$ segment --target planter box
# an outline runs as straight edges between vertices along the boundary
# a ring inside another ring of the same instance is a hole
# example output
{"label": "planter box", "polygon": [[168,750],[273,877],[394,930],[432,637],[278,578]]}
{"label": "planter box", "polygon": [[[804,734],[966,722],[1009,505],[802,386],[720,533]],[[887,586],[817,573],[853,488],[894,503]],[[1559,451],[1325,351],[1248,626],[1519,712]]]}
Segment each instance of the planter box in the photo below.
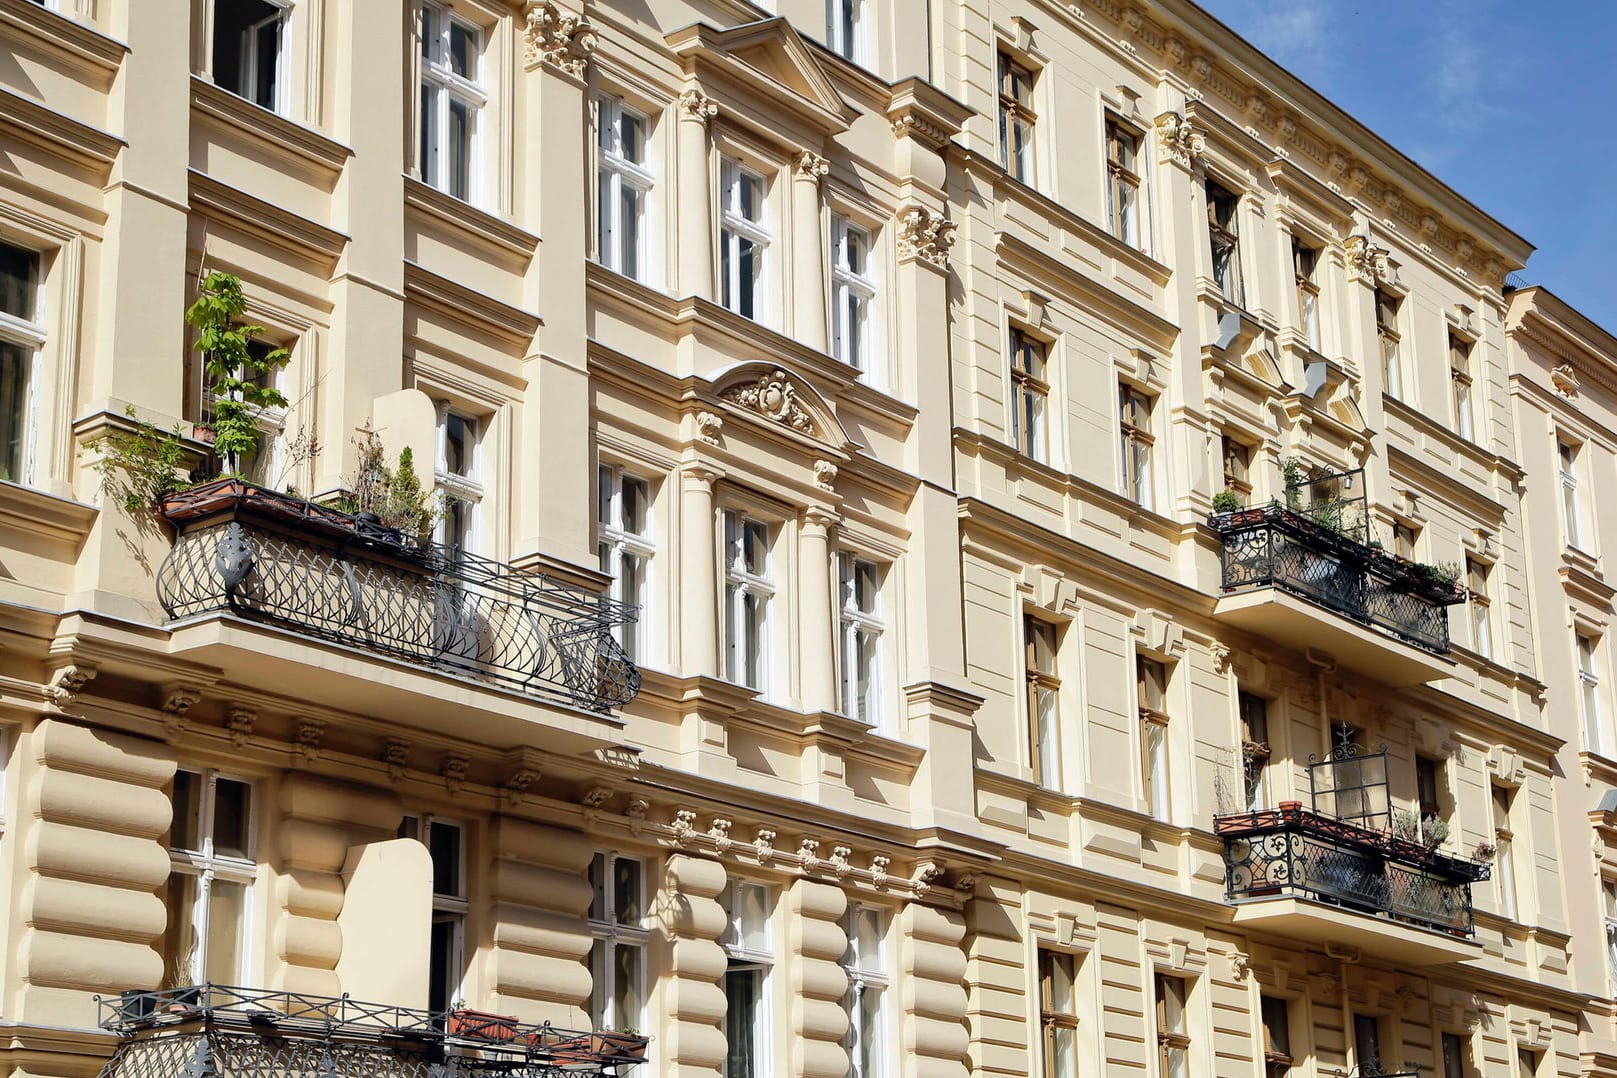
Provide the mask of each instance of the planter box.
{"label": "planter box", "polygon": [[501,1042],[513,1040],[517,1034],[517,1018],[469,1009],[459,1009],[449,1012],[448,1035],[478,1040]]}

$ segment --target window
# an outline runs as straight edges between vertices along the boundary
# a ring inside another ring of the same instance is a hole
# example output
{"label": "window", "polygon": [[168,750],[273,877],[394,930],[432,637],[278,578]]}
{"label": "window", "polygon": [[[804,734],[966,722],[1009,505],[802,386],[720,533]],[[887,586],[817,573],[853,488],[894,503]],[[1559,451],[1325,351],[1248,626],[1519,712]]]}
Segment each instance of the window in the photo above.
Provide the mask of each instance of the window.
{"label": "window", "polygon": [[255,878],[253,788],[247,781],[182,768],[175,773],[172,790],[173,815],[168,844],[171,862],[166,899],[169,919],[163,942],[166,976],[176,984],[249,984],[248,926],[251,913],[251,889]]}
{"label": "window", "polygon": [[832,323],[833,355],[862,374],[870,374],[874,348],[871,312],[877,289],[871,272],[872,240],[870,233],[853,225],[845,217],[835,216],[832,223]]}
{"label": "window", "polygon": [[1045,462],[1045,405],[1050,387],[1045,379],[1047,346],[1018,328],[1012,328],[1010,333],[1012,399],[1012,427],[1013,441],[1018,451],[1035,461]]}
{"label": "window", "polygon": [[591,956],[592,984],[590,1017],[593,1029],[646,1029],[648,1024],[646,1016],[646,948],[651,934],[645,926],[644,864],[639,859],[610,852],[597,852],[589,867],[592,898],[588,919],[593,941]]}
{"label": "window", "polygon": [[1001,50],[998,55],[999,102],[999,135],[1001,164],[1014,179],[1029,184],[1034,183],[1034,155],[1033,140],[1036,118],[1032,108],[1034,76],[1029,68],[1019,63],[1007,52]]}
{"label": "window", "polygon": [[1442,817],[1441,792],[1444,786],[1441,761],[1429,757],[1417,755],[1415,759],[1416,796],[1418,813],[1423,823],[1428,820]]}
{"label": "window", "polygon": [[1609,973],[1613,984],[1617,984],[1617,880],[1604,877],[1601,881]]}
{"label": "window", "polygon": [[1239,197],[1215,181],[1208,179],[1205,190],[1213,276],[1222,297],[1239,307],[1244,305],[1244,289],[1241,270],[1238,234]]}
{"label": "window", "polygon": [[648,596],[649,563],[657,550],[652,536],[650,515],[651,495],[649,483],[614,466],[601,465],[598,470],[597,509],[597,544],[600,570],[612,578],[611,598],[641,609],[639,621],[619,626],[616,632],[627,656],[637,661],[643,651],[643,636],[647,622],[643,612]]}
{"label": "window", "polygon": [[845,553],[839,556],[841,667],[841,701],[844,714],[874,727],[882,724],[883,696],[881,649],[884,629],[881,594],[884,572],[883,567],[868,559]]}
{"label": "window", "polygon": [[770,574],[771,529],[769,525],[736,511],[724,513],[726,586],[725,621],[725,675],[728,680],[759,691],[767,690],[769,656],[767,644],[769,606],[775,591]]}
{"label": "window", "polygon": [[1134,248],[1144,251],[1148,246],[1143,238],[1142,215],[1142,184],[1140,159],[1141,135],[1110,116],[1106,120],[1107,202],[1107,218],[1109,230],[1115,237]]}
{"label": "window", "polygon": [[479,421],[440,404],[437,436],[438,448],[435,479],[442,496],[443,513],[439,525],[439,542],[462,551],[474,551],[479,536],[477,526],[478,511],[484,489],[479,472]]}
{"label": "window", "polygon": [[286,37],[291,4],[280,0],[214,0],[211,69],[215,84],[264,108],[284,114],[288,109],[287,92],[289,79]]}
{"label": "window", "polygon": [[[281,472],[280,448],[288,413],[286,401],[279,391],[283,371],[288,355],[286,349],[259,339],[247,341],[248,362],[243,364],[245,371],[238,369],[235,374],[267,394],[271,404],[242,403],[258,429],[256,447],[250,455],[244,455],[239,465],[248,479],[271,486],[280,486],[286,478]],[[215,394],[206,373],[202,371],[204,379],[200,419],[203,426],[212,426],[215,421]]]}
{"label": "window", "polygon": [[639,281],[647,278],[646,221],[648,206],[655,179],[648,160],[649,125],[645,117],[626,106],[620,99],[604,96],[598,99],[598,152],[597,245],[600,264]]}
{"label": "window", "polygon": [[30,482],[36,358],[45,341],[45,333],[38,321],[40,258],[37,253],[0,242],[0,481]]}
{"label": "window", "polygon": [[1024,615],[1024,632],[1026,700],[1030,746],[1030,759],[1038,782],[1045,787],[1060,788],[1062,776],[1059,725],[1059,697],[1060,681],[1057,675],[1058,627],[1030,615]]}
{"label": "window", "polygon": [[1265,995],[1260,1000],[1260,1014],[1263,1030],[1263,1041],[1265,1065],[1265,1078],[1284,1078],[1290,1071],[1294,1061],[1290,1041],[1290,1025],[1288,1002],[1282,998]]}
{"label": "window", "polygon": [[1144,508],[1153,508],[1152,471],[1152,450],[1154,439],[1151,430],[1151,420],[1154,398],[1125,383],[1119,390],[1121,426],[1121,488],[1124,495]]}
{"label": "window", "polygon": [[1492,820],[1495,831],[1495,870],[1493,874],[1498,887],[1499,912],[1508,919],[1516,920],[1518,916],[1517,893],[1512,846],[1511,814],[1515,793],[1509,788],[1495,784],[1491,788]]}
{"label": "window", "polygon": [[1456,1033],[1444,1032],[1441,1036],[1441,1050],[1442,1078],[1466,1078],[1465,1057],[1465,1045],[1462,1036]]}
{"label": "window", "polygon": [[1155,1000],[1159,1066],[1159,1078],[1188,1078],[1188,1062],[1190,1042],[1186,1018],[1187,984],[1184,978],[1160,973],[1155,974]]}
{"label": "window", "polygon": [[1559,476],[1562,498],[1563,522],[1566,544],[1571,547],[1583,547],[1583,522],[1582,501],[1579,483],[1579,469],[1580,446],[1566,441],[1558,441]]}
{"label": "window", "polygon": [[1376,289],[1375,294],[1375,305],[1377,332],[1381,357],[1384,392],[1395,399],[1402,399],[1404,390],[1401,357],[1401,340],[1398,324],[1401,301],[1398,297],[1382,289]]}
{"label": "window", "polygon": [[879,1078],[885,1070],[887,1011],[885,1003],[890,982],[885,955],[886,914],[878,908],[854,904],[849,906],[844,925],[848,943],[842,964],[849,983],[844,1005],[849,1025],[845,1043],[849,1057],[849,1078]]}
{"label": "window", "polygon": [[1038,964],[1040,983],[1040,1016],[1043,1068],[1040,1078],[1077,1078],[1077,1028],[1075,958],[1069,953],[1039,949]]}
{"label": "window", "polygon": [[1252,448],[1228,435],[1223,435],[1221,443],[1224,489],[1243,499],[1249,498],[1252,492],[1252,486],[1250,480],[1250,471]]}
{"label": "window", "polygon": [[1319,250],[1306,244],[1298,237],[1294,235],[1291,240],[1294,275],[1297,293],[1298,313],[1298,328],[1309,348],[1318,351],[1322,348],[1320,325],[1320,286],[1317,279],[1319,259]]}
{"label": "window", "polygon": [[462,994],[463,981],[467,966],[465,933],[468,908],[465,837],[463,825],[428,815],[407,815],[398,830],[399,837],[416,839],[427,847],[432,865],[432,909],[429,945],[428,1008],[435,1012],[446,1012]]}
{"label": "window", "polygon": [[1266,803],[1266,770],[1271,758],[1267,717],[1267,699],[1241,689],[1238,693],[1238,706],[1242,740],[1241,749],[1243,764],[1243,786],[1245,810],[1251,812],[1262,810]]}
{"label": "window", "polygon": [[1386,1072],[1382,1051],[1381,1022],[1378,1016],[1354,1014],[1353,1021],[1355,1060],[1358,1075],[1378,1075]]}
{"label": "window", "polygon": [[1492,658],[1491,606],[1488,591],[1488,584],[1491,566],[1477,558],[1466,557],[1466,571],[1471,621],[1473,649],[1486,658]]}
{"label": "window", "polygon": [[1517,1051],[1517,1072],[1518,1078],[1534,1078],[1538,1073],[1540,1056],[1538,1052],[1520,1047]]}
{"label": "window", "polygon": [[1467,440],[1475,440],[1473,413],[1473,382],[1471,370],[1472,345],[1451,333],[1448,338],[1454,426],[1456,434]]}
{"label": "window", "polygon": [[863,0],[827,0],[827,45],[839,55],[851,61],[861,62],[863,58],[864,10]]}
{"label": "window", "polygon": [[1413,526],[1396,520],[1392,526],[1393,552],[1397,557],[1405,559],[1414,559],[1420,531]]}
{"label": "window", "polygon": [[724,158],[721,168],[721,302],[724,307],[747,318],[762,319],[765,314],[764,282],[767,252],[772,238],[767,226],[766,205],[767,186],[762,176],[745,168],[736,159]]}
{"label": "window", "polygon": [[488,97],[479,82],[483,32],[436,3],[422,2],[421,13],[420,111],[418,165],[423,182],[456,198],[470,201],[475,197],[480,113]]}
{"label": "window", "polygon": [[1142,788],[1152,816],[1160,820],[1168,819],[1170,802],[1168,747],[1168,717],[1166,710],[1168,667],[1162,662],[1142,656],[1136,656],[1137,693],[1141,723],[1142,771]]}
{"label": "window", "polygon": [[723,985],[726,999],[725,1027],[726,1055],[722,1072],[725,1078],[761,1078],[771,1072],[771,1020],[767,989],[774,960],[771,944],[769,923],[774,899],[769,889],[761,884],[733,880],[728,882],[718,898],[729,918],[723,944],[728,959]]}
{"label": "window", "polygon": [[1582,706],[1588,752],[1606,753],[1597,648],[1597,641],[1592,637],[1578,632],[1575,637]]}

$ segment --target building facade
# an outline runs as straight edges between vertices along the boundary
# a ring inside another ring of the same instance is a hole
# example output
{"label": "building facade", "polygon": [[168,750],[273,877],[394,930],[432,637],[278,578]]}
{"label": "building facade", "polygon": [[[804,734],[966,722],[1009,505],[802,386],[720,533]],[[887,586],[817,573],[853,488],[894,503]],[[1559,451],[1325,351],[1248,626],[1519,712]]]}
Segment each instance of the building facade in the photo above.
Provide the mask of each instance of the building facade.
{"label": "building facade", "polygon": [[[503,0],[0,0],[11,63],[0,69],[0,502],[4,771],[0,1004],[10,1072],[76,1078],[98,1072],[115,1044],[95,997],[212,984],[488,1015],[511,1043],[521,1022],[651,1034],[648,1067],[693,1078],[1441,1075],[1510,1078],[1617,1074],[1609,932],[1617,899],[1598,501],[1611,450],[1612,341],[1541,290],[1504,291],[1532,248],[1191,4],[893,3],[538,3]],[[258,355],[286,349],[246,472],[146,505],[117,463],[132,433],[172,431],[183,471],[208,476],[214,386],[183,314],[212,274],[240,280]],[[390,463],[408,448],[437,497],[430,540],[340,512],[372,438]]]}

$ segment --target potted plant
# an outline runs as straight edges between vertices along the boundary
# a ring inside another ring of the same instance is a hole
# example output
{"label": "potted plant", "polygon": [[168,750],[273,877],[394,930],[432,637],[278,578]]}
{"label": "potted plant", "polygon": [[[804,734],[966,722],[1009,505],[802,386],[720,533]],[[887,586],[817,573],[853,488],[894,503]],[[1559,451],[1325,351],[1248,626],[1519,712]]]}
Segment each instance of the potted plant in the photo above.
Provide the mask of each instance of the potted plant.
{"label": "potted plant", "polygon": [[624,1060],[632,1059],[641,1061],[645,1058],[648,1046],[648,1039],[632,1027],[621,1027],[616,1030],[594,1032],[591,1036],[591,1049],[605,1060],[619,1059]]}
{"label": "potted plant", "polygon": [[465,1006],[465,999],[457,999],[448,1015],[448,1035],[469,1039],[497,1042],[510,1041],[516,1037],[517,1018],[469,1008]]}
{"label": "potted plant", "polygon": [[251,347],[253,339],[264,332],[263,327],[239,322],[247,307],[240,280],[232,274],[214,271],[203,277],[198,298],[185,312],[185,321],[199,332],[195,347],[203,359],[203,371],[212,397],[214,448],[227,475],[240,475],[244,462],[258,451],[260,433],[256,417],[261,408],[286,408],[288,399],[266,377],[285,364],[290,356],[284,347],[257,354]]}

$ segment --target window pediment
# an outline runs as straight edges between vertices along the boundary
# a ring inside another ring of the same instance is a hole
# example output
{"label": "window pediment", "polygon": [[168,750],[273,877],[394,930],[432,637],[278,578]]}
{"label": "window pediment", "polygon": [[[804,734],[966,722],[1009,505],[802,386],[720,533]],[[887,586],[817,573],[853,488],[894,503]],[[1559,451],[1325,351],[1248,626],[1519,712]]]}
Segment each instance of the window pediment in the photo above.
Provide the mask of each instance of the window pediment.
{"label": "window pediment", "polygon": [[723,30],[699,23],[677,30],[665,37],[669,45],[684,61],[687,73],[696,74],[713,96],[720,96],[719,83],[727,81],[741,99],[771,101],[794,113],[825,136],[847,131],[854,114],[813,53],[784,17],[775,17]]}
{"label": "window pediment", "polygon": [[809,383],[774,364],[751,362],[737,365],[718,375],[713,382],[713,389],[719,400],[743,412],[751,413],[764,422],[778,424],[800,435],[839,450],[852,449],[851,441],[826,400]]}

